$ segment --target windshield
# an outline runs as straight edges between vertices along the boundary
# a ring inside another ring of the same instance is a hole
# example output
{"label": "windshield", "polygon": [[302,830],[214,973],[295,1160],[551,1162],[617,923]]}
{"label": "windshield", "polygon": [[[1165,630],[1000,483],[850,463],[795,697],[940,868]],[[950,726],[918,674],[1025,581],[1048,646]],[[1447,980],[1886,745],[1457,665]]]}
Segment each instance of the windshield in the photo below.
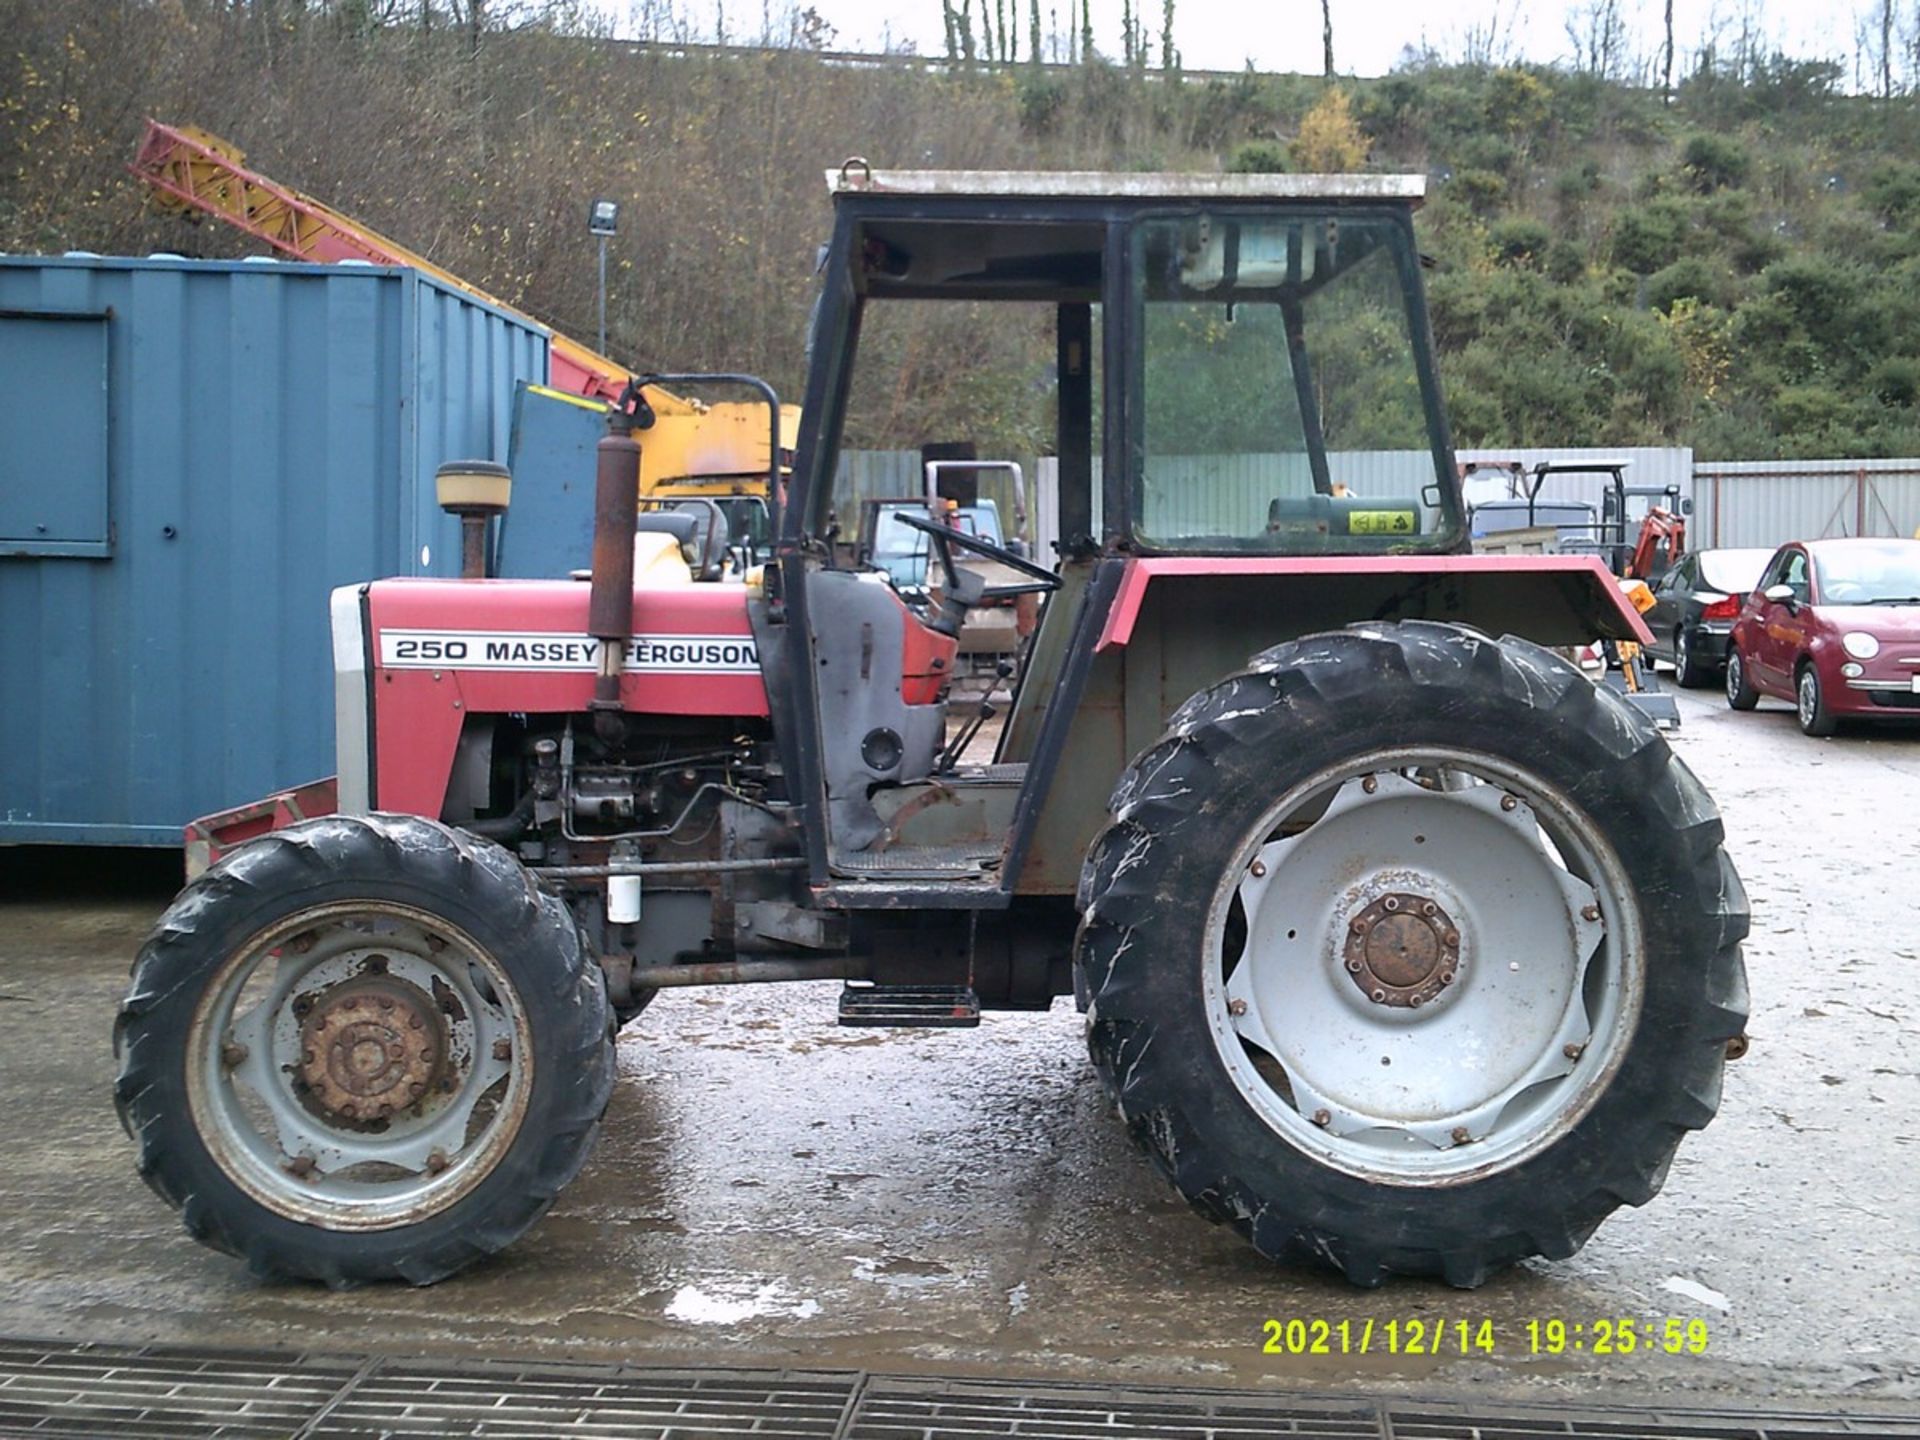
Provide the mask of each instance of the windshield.
{"label": "windshield", "polygon": [[1822,601],[1835,604],[1920,603],[1920,540],[1889,540],[1845,543],[1821,550],[1815,557],[1815,569]]}
{"label": "windshield", "polygon": [[1763,549],[1728,549],[1701,552],[1699,558],[1701,577],[1705,587],[1729,595],[1749,594],[1756,586],[1773,552]]}
{"label": "windshield", "polygon": [[1418,361],[1410,319],[1417,298],[1409,234],[1390,220],[1336,217],[1278,219],[1206,214],[1141,222],[1134,279],[1139,306],[1144,394],[1133,529],[1157,548],[1307,553],[1451,548],[1463,529],[1456,481],[1433,439],[1440,431],[1436,402]]}

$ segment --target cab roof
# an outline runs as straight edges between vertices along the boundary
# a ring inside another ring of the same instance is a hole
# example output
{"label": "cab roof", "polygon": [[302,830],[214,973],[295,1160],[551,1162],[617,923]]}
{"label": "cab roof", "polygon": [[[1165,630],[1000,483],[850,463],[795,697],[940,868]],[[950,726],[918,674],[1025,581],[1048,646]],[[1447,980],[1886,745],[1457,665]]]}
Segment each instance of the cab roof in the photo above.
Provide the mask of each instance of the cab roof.
{"label": "cab roof", "polygon": [[873,169],[855,158],[824,173],[832,195],[888,195],[953,198],[997,198],[1231,201],[1265,200],[1420,203],[1425,196],[1425,176],[1416,174],[1240,174],[1149,172],[908,170]]}

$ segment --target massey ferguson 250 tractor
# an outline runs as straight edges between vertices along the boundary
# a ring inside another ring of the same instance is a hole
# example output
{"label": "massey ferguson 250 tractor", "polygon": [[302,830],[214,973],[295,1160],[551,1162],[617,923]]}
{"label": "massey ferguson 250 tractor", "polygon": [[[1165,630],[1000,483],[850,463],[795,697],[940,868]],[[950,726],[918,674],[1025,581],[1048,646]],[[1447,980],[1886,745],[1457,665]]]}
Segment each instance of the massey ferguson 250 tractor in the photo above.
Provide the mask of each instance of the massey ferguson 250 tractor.
{"label": "massey ferguson 250 tractor", "polygon": [[[1471,555],[1432,356],[1412,221],[1421,182],[1399,177],[887,173],[852,163],[829,176],[834,212],[800,430],[771,562],[742,581],[679,560],[677,519],[635,515],[637,460],[652,415],[635,388],[601,443],[591,578],[372,581],[334,594],[339,807],[240,844],[186,886],[142,948],[117,1028],[118,1102],[145,1176],[199,1238],[269,1275],[433,1282],[513,1242],[584,1164],[609,1101],[616,1029],[666,986],[839,978],[841,1023],[950,1027],[1075,996],[1095,1067],[1130,1133],[1193,1206],[1277,1260],[1318,1258],[1364,1286],[1404,1273],[1470,1286],[1521,1256],[1570,1256],[1614,1208],[1652,1198],[1682,1137],[1715,1115],[1726,1057],[1744,1048],[1746,905],[1712,801],[1651,724],[1544,647],[1647,635],[1596,558]],[[1025,559],[936,519],[920,520],[941,582],[909,603],[858,551],[859,499],[833,490],[848,397],[888,307],[937,302],[986,320],[1024,303],[1057,333],[1057,554]],[[983,591],[966,551],[1004,565],[1044,601],[991,764],[963,758],[947,696],[958,630]]]}

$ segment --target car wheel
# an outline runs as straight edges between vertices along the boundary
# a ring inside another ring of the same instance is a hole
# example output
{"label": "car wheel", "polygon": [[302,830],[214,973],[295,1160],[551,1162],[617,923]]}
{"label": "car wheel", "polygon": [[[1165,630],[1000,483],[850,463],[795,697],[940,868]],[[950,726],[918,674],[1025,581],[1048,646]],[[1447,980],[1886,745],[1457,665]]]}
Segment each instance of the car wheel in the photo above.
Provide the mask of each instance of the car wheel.
{"label": "car wheel", "polygon": [[1800,667],[1796,682],[1796,709],[1800,727],[1807,736],[1824,737],[1833,735],[1837,729],[1837,721],[1826,705],[1822,687],[1815,667],[1809,661]]}
{"label": "car wheel", "polygon": [[1730,645],[1724,679],[1726,700],[1730,708],[1737,711],[1750,711],[1754,709],[1759,698],[1757,690],[1749,683],[1744,660],[1736,646]]}
{"label": "car wheel", "polygon": [[1697,688],[1705,683],[1705,667],[1699,663],[1693,652],[1689,633],[1683,625],[1676,630],[1674,637],[1674,652],[1677,683],[1683,688]]}

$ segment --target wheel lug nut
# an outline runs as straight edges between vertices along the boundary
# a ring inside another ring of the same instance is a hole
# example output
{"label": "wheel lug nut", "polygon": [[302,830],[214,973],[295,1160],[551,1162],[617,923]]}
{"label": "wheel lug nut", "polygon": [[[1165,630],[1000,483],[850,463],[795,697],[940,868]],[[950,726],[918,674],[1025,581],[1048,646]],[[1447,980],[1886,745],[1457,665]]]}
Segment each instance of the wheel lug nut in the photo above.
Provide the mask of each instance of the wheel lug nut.
{"label": "wheel lug nut", "polygon": [[1385,1003],[1387,996],[1385,990],[1381,988],[1375,988],[1370,993],[1370,998],[1376,1003]]}
{"label": "wheel lug nut", "polygon": [[298,1155],[287,1161],[284,1168],[295,1177],[304,1179],[315,1170],[315,1162],[312,1156]]}
{"label": "wheel lug nut", "polygon": [[[1247,1005],[1244,999],[1234,999],[1229,1002],[1228,1007],[1229,1014],[1235,1017],[1244,1016],[1247,1012]],[[503,1055],[496,1058],[505,1058]]]}
{"label": "wheel lug nut", "polygon": [[1440,975],[1440,983],[1444,986],[1450,985],[1454,982],[1455,976],[1454,971],[1442,971]]}
{"label": "wheel lug nut", "polygon": [[229,1041],[222,1045],[221,1054],[222,1063],[229,1068],[237,1067],[248,1058],[249,1050],[245,1045],[233,1041]]}
{"label": "wheel lug nut", "polygon": [[443,1149],[435,1148],[427,1158],[426,1167],[429,1172],[435,1174],[441,1173],[447,1169],[450,1162]]}
{"label": "wheel lug nut", "polygon": [[1421,910],[1422,914],[1428,917],[1432,917],[1438,913],[1438,907],[1434,902],[1429,901],[1422,903]]}
{"label": "wheel lug nut", "polygon": [[1570,1060],[1577,1060],[1581,1058],[1584,1052],[1585,1046],[1577,1043],[1570,1043],[1563,1046],[1563,1055]]}
{"label": "wheel lug nut", "polygon": [[1345,963],[1347,970],[1351,973],[1358,974],[1362,967],[1361,962],[1357,959],[1348,959]]}
{"label": "wheel lug nut", "polygon": [[1582,908],[1581,912],[1582,918],[1588,921],[1598,921],[1601,917],[1601,912],[1598,906],[1590,904]]}
{"label": "wheel lug nut", "polygon": [[1368,923],[1364,917],[1357,917],[1351,922],[1350,929],[1354,935],[1363,935],[1368,928]]}
{"label": "wheel lug nut", "polygon": [[339,1108],[342,1115],[349,1118],[357,1118],[358,1114],[358,1106],[353,1102],[343,1102]]}
{"label": "wheel lug nut", "polygon": [[1455,1144],[1468,1144],[1472,1138],[1470,1131],[1466,1127],[1462,1126],[1454,1128],[1451,1132],[1451,1138]]}
{"label": "wheel lug nut", "polygon": [[1519,803],[1516,797],[1510,794],[1506,794],[1501,797],[1500,806],[1504,812],[1511,812],[1517,809]]}
{"label": "wheel lug nut", "polygon": [[1251,875],[1255,878],[1263,878],[1267,872],[1267,868],[1263,861],[1256,859],[1251,864],[1249,868]]}
{"label": "wheel lug nut", "polygon": [[426,1088],[425,1083],[416,1081],[411,1084],[409,1088],[409,1092],[412,1097],[417,1099],[424,1094]]}
{"label": "wheel lug nut", "polygon": [[[495,1040],[492,1046],[492,1056],[497,1061],[507,1061],[511,1058],[512,1048],[510,1040],[503,1037]],[[1235,1003],[1244,1011],[1244,1002],[1236,1001]]]}
{"label": "wheel lug nut", "polygon": [[1457,949],[1460,943],[1460,933],[1456,930],[1450,930],[1445,933],[1443,940],[1446,947],[1450,949]]}
{"label": "wheel lug nut", "polygon": [[1369,775],[1362,780],[1362,789],[1364,793],[1371,794],[1376,792],[1378,787],[1378,781],[1375,776]]}
{"label": "wheel lug nut", "polygon": [[1312,1117],[1312,1123],[1320,1127],[1329,1126],[1331,1119],[1330,1113],[1325,1109],[1320,1109],[1315,1111]]}
{"label": "wheel lug nut", "polygon": [[1397,896],[1389,895],[1382,902],[1383,908],[1389,912],[1396,912],[1400,907],[1400,902]]}

